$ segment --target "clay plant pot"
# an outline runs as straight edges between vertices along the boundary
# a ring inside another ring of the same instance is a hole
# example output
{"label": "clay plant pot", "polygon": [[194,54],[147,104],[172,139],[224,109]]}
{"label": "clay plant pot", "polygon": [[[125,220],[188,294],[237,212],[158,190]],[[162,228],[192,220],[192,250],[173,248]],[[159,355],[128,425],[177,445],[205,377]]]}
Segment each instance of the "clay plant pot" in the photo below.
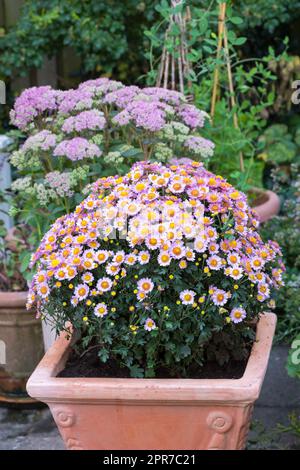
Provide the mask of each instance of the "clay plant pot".
{"label": "clay plant pot", "polygon": [[26,392],[26,384],[29,377],[43,355],[43,343],[41,327],[41,321],[36,319],[33,311],[27,311],[26,306],[27,292],[0,292],[0,403],[13,404],[31,404],[36,402]]}
{"label": "clay plant pot", "polygon": [[244,375],[239,379],[172,379],[88,378],[56,378],[57,374],[63,369],[70,352],[71,343],[63,333],[46,354],[28,381],[27,390],[31,396],[48,404],[67,448],[71,450],[88,450],[141,449],[148,450],[161,449],[165,450],[178,449],[244,449],[254,402],[258,398],[266,370],[276,323],[276,315],[268,313],[261,316],[257,326],[256,341],[252,349]]}
{"label": "clay plant pot", "polygon": [[256,199],[253,204],[253,209],[257,212],[258,218],[261,223],[269,220],[280,212],[280,199],[278,195],[272,191],[268,190],[260,194]]}

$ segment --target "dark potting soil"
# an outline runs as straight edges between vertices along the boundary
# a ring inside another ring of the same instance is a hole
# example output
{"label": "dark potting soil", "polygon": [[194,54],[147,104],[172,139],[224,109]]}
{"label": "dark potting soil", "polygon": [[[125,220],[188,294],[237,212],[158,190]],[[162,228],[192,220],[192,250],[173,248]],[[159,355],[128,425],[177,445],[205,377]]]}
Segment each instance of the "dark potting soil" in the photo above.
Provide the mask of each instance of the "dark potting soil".
{"label": "dark potting soil", "polygon": [[[102,363],[98,356],[98,350],[95,348],[88,352],[82,358],[73,351],[69,357],[65,367],[56,377],[82,378],[131,378],[128,369],[120,367],[115,359],[109,359],[106,363]],[[247,364],[248,358],[240,361],[231,361],[221,367],[217,362],[209,361],[205,363],[205,365],[200,368],[198,364],[192,364],[187,372],[187,378],[200,379],[238,379],[242,377],[244,373]],[[163,368],[157,370],[156,378],[181,378],[170,375],[170,371]]]}

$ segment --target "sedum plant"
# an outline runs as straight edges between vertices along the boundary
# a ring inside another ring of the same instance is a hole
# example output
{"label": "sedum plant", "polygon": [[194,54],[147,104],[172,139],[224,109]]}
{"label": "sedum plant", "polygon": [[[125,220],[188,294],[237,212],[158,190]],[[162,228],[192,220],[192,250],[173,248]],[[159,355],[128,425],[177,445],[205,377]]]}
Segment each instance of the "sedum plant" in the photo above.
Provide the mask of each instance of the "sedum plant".
{"label": "sedum plant", "polygon": [[196,161],[179,165],[145,162],[135,163],[127,175],[102,178],[93,185],[91,193],[73,212],[58,219],[44,237],[37,251],[32,257],[32,264],[37,270],[32,282],[28,299],[28,308],[37,302],[39,314],[55,326],[58,332],[68,328],[65,323],[69,320],[80,335],[79,348],[82,354],[98,346],[100,363],[113,360],[134,377],[154,377],[163,369],[171,376],[189,376],[192,366],[199,367],[209,360],[216,360],[222,365],[230,359],[241,360],[247,356],[247,349],[255,334],[253,327],[260,313],[271,306],[273,291],[282,285],[283,268],[278,243],[269,241],[265,244],[257,231],[258,221],[245,196],[222,178],[205,170],[202,164]]}
{"label": "sedum plant", "polygon": [[134,161],[146,158],[162,161],[166,161],[175,156],[180,157],[185,156],[200,159],[207,159],[213,154],[214,144],[200,135],[208,114],[187,103],[183,94],[157,88],[140,88],[136,86],[125,86],[120,82],[101,78],[82,83],[78,88],[66,91],[55,90],[48,86],[36,87],[25,90],[16,100],[14,108],[11,112],[11,120],[28,138],[11,156],[11,163],[17,170],[18,177],[11,186],[15,195],[12,214],[19,214],[19,219],[33,228],[33,232],[36,236],[33,242],[37,247],[38,241],[58,216],[74,210],[76,206],[84,197],[83,191],[87,184],[93,182],[101,175],[107,175],[118,172],[126,173]]}

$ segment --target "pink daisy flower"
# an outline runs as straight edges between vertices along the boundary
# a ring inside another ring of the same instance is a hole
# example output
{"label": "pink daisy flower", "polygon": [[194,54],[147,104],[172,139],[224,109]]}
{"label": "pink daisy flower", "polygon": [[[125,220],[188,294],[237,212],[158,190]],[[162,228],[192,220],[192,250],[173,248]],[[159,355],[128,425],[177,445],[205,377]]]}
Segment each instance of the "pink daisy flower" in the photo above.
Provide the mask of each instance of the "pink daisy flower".
{"label": "pink daisy flower", "polygon": [[244,318],[245,318],[247,314],[244,308],[239,307],[241,308],[235,308],[231,310],[230,317],[233,323],[238,323],[242,322]]}
{"label": "pink daisy flower", "polygon": [[187,305],[193,304],[194,302],[195,297],[196,293],[194,291],[190,290],[185,290],[180,293],[180,298],[182,302],[182,304]]}
{"label": "pink daisy flower", "polygon": [[140,264],[143,265],[149,263],[150,257],[150,253],[146,251],[140,251],[138,255],[138,259]]}
{"label": "pink daisy flower", "polygon": [[79,304],[77,303],[79,303],[78,298],[73,296],[71,299],[71,301],[70,301],[72,306],[75,307]]}
{"label": "pink daisy flower", "polygon": [[121,251],[117,251],[113,258],[113,263],[118,264],[120,264],[124,262],[125,260],[125,253],[122,249]]}
{"label": "pink daisy flower", "polygon": [[94,275],[92,273],[87,271],[88,272],[85,272],[82,276],[82,278],[81,278],[83,282],[88,283],[94,282],[93,281],[94,279]]}
{"label": "pink daisy flower", "polygon": [[126,254],[125,261],[126,264],[131,266],[135,264],[137,260],[137,258],[135,254],[133,253],[131,253],[127,255]]}
{"label": "pink daisy flower", "polygon": [[185,185],[183,181],[179,180],[174,180],[169,184],[168,188],[172,193],[176,193],[175,194],[184,192],[185,188]]}
{"label": "pink daisy flower", "polygon": [[196,252],[201,253],[205,252],[207,247],[207,242],[203,237],[199,238],[201,237],[197,238],[196,238],[194,242],[194,249]]}
{"label": "pink daisy flower", "polygon": [[240,263],[241,259],[238,253],[234,252],[232,252],[228,254],[227,259],[228,263],[232,265],[236,265]]}
{"label": "pink daisy flower", "polygon": [[158,256],[158,262],[160,266],[166,266],[170,265],[172,259],[169,253],[164,251],[165,252],[160,252],[160,254]]}
{"label": "pink daisy flower", "polygon": [[218,234],[216,229],[212,227],[209,226],[206,230],[206,235],[209,241],[214,241],[218,238]]}
{"label": "pink daisy flower", "polygon": [[138,281],[137,286],[139,291],[144,293],[146,294],[150,293],[153,289],[154,288],[154,284],[150,278],[143,278]]}
{"label": "pink daisy flower", "polygon": [[175,244],[171,246],[170,252],[173,258],[178,259],[180,259],[185,256],[185,249],[182,243],[175,243]]}
{"label": "pink daisy flower", "polygon": [[212,295],[211,295],[213,303],[218,306],[222,306],[226,304],[230,296],[227,292],[221,289],[215,289]]}
{"label": "pink daisy flower", "polygon": [[211,254],[215,254],[219,252],[219,245],[217,243],[213,242],[211,242],[208,246],[208,250]]}
{"label": "pink daisy flower", "polygon": [[55,278],[59,280],[62,280],[67,279],[68,275],[68,271],[67,268],[59,268],[55,273]]}
{"label": "pink daisy flower", "polygon": [[119,273],[120,269],[121,269],[119,265],[115,263],[109,263],[106,267],[105,269],[107,274],[110,275],[115,276]]}
{"label": "pink daisy flower", "polygon": [[45,299],[46,298],[47,298],[50,292],[50,291],[49,287],[47,283],[42,283],[37,286],[37,291],[40,296]]}
{"label": "pink daisy flower", "polygon": [[97,283],[97,290],[101,292],[106,292],[110,290],[113,284],[111,279],[107,277],[102,277],[104,278],[99,279]]}
{"label": "pink daisy flower", "polygon": [[80,301],[84,299],[88,296],[89,292],[89,287],[85,284],[79,284],[75,289],[75,297]]}
{"label": "pink daisy flower", "polygon": [[222,266],[222,260],[219,256],[215,255],[212,255],[214,256],[210,256],[207,260],[207,263],[208,267],[212,270],[220,270]]}
{"label": "pink daisy flower", "polygon": [[226,270],[226,275],[228,275],[232,278],[236,280],[238,280],[242,278],[243,274],[243,270],[240,266],[236,265],[237,266],[232,266]]}
{"label": "pink daisy flower", "polygon": [[107,315],[108,311],[107,307],[105,303],[99,303],[95,306],[94,311],[95,316],[100,317],[105,317],[103,316]]}
{"label": "pink daisy flower", "polygon": [[109,255],[108,251],[104,250],[100,250],[94,253],[94,260],[99,264],[104,264],[107,260],[109,256]]}
{"label": "pink daisy flower", "polygon": [[153,250],[157,249],[160,245],[160,240],[158,236],[152,235],[148,237],[147,237],[145,241],[145,243],[148,249]]}
{"label": "pink daisy flower", "polygon": [[264,263],[261,257],[255,256],[250,261],[251,266],[254,270],[258,270],[262,268],[264,264]]}
{"label": "pink daisy flower", "polygon": [[156,323],[151,318],[147,318],[144,325],[144,328],[146,331],[150,331],[156,328]]}

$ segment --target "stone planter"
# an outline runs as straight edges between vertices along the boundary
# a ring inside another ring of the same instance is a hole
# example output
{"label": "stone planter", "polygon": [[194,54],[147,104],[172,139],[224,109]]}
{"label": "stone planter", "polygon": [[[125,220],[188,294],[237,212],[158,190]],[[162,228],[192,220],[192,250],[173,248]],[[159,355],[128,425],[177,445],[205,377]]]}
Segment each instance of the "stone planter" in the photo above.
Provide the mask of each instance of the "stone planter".
{"label": "stone planter", "polygon": [[27,390],[31,396],[48,404],[67,448],[71,450],[156,449],[244,449],[254,402],[258,398],[266,370],[276,324],[276,315],[269,313],[261,316],[257,329],[257,336],[243,377],[239,379],[119,379],[109,378],[57,378],[56,376],[64,367],[70,351],[70,341],[66,339],[65,334],[61,335],[46,354],[28,381]]}
{"label": "stone planter", "polygon": [[41,326],[41,322],[35,319],[34,311],[26,311],[26,304],[27,292],[0,292],[0,395],[0,403],[24,404],[36,402],[26,394],[26,382],[43,355],[43,344]]}
{"label": "stone planter", "polygon": [[263,193],[254,201],[253,208],[256,212],[258,216],[259,222],[266,222],[279,213],[280,209],[280,199],[278,195],[272,191],[267,190]]}

